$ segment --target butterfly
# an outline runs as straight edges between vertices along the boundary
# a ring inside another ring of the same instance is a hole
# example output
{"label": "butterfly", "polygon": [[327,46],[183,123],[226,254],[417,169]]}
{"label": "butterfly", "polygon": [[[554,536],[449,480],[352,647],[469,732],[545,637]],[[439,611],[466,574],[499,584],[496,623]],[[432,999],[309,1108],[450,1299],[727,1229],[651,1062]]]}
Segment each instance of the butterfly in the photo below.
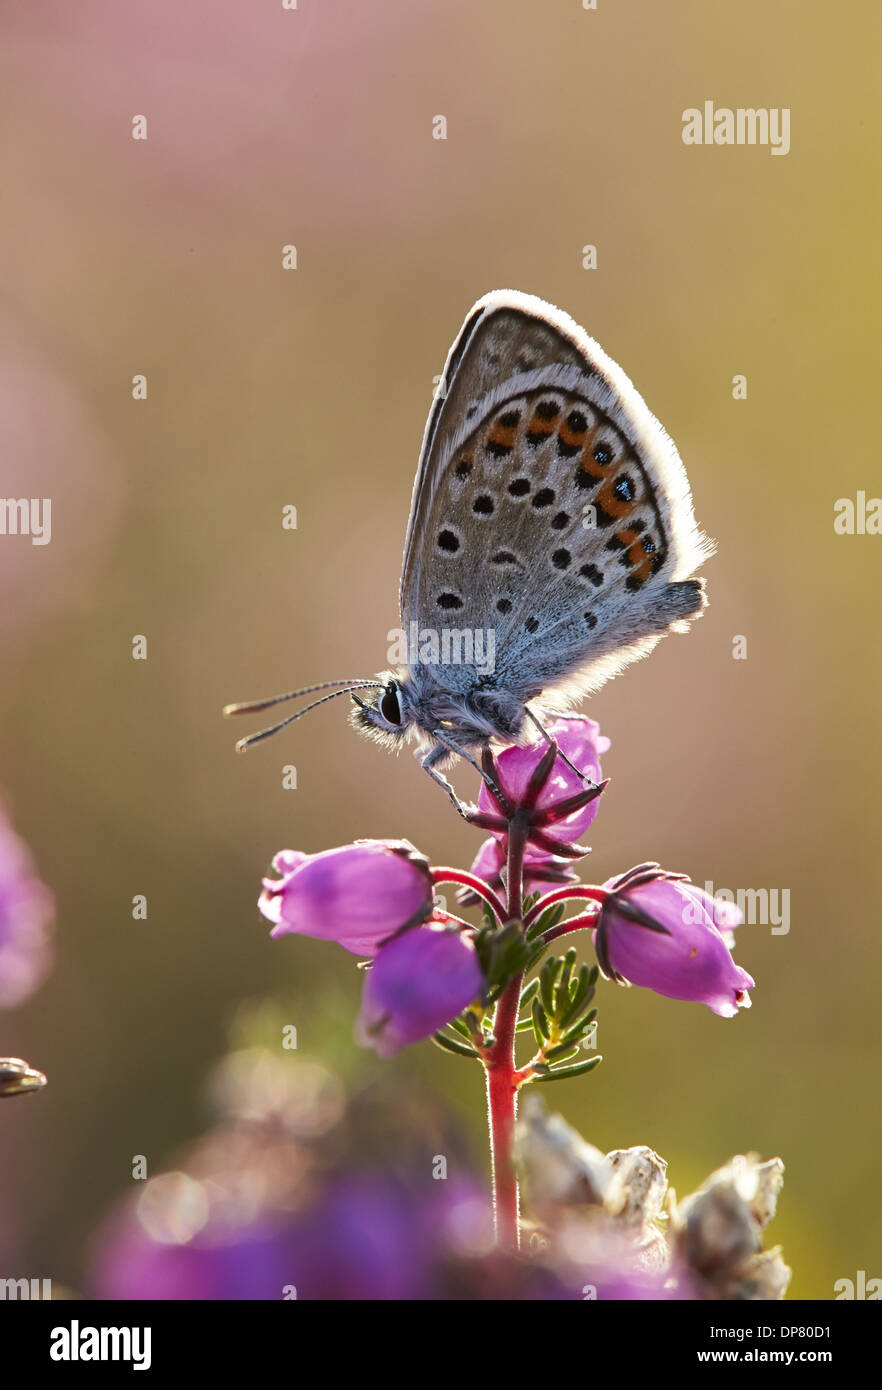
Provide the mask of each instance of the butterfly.
{"label": "butterfly", "polygon": [[668,631],[684,631],[706,606],[705,585],[694,573],[715,548],[696,526],[688,478],[675,446],[624,372],[570,316],[539,298],[514,291],[495,291],[475,303],[449,353],[426,426],[412,497],[400,587],[401,632],[419,641],[406,663],[372,678],[324,682],[268,700],[227,706],[225,714],[253,713],[292,698],[340,686],[279,723],[237,743],[241,752],[326,701],[349,693],[355,727],[390,748],[415,739],[422,766],[465,812],[442,769],[461,756],[483,771],[473,755],[494,743],[523,744],[545,731],[541,716],[566,712],[632,661],[648,654]]}

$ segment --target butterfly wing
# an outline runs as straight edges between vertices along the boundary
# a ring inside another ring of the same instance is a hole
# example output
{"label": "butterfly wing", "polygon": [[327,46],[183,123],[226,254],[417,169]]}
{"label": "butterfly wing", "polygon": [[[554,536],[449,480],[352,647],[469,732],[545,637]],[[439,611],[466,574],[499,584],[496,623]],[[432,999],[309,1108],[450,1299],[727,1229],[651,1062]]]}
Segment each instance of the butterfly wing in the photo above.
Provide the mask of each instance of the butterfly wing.
{"label": "butterfly wing", "polygon": [[[688,481],[675,446],[622,370],[569,316],[536,297],[501,290],[476,303],[451,350],[426,428],[408,525],[400,599],[403,625],[495,632],[495,684],[523,700],[553,689],[567,702],[595,689],[625,664],[649,651],[664,633],[697,615],[704,605],[703,584],[691,576],[714,548],[696,527]],[[452,688],[474,682],[474,670],[450,668],[443,674]]]}

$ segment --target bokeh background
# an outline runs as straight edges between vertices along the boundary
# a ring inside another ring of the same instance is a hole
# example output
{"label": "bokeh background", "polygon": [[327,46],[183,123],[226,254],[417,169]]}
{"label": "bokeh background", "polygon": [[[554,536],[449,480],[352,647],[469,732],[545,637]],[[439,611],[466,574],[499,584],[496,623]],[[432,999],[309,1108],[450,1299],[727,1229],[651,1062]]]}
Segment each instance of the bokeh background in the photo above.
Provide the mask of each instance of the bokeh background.
{"label": "bokeh background", "polygon": [[[350,731],[341,700],[243,760],[218,712],[225,702],[384,667],[417,452],[436,374],[471,302],[492,287],[516,286],[562,305],[621,362],[677,441],[690,473],[699,520],[720,546],[707,571],[712,605],[702,622],[606,687],[589,705],[613,743],[590,869],[598,880],[650,856],[721,887],[791,890],[790,934],[745,925],[736,957],[758,980],[753,1009],[731,1021],[639,991],[600,991],[601,1069],[545,1093],[601,1149],[647,1143],[667,1158],[672,1184],[684,1193],[736,1151],[783,1156],[788,1174],[773,1234],[794,1269],[792,1296],[830,1299],[835,1279],[882,1273],[879,1200],[879,582],[880,538],[833,533],[835,499],[882,491],[878,462],[878,7],[764,0],[605,3],[441,0],[302,0],[294,13],[279,2],[3,0],[0,66],[4,206],[0,364],[3,495],[53,498],[52,544],[0,539],[1,786],[58,904],[55,972],[29,1004],[0,1016],[0,1052],[21,1055],[50,1075],[42,1096],[4,1104],[0,1122],[2,1270],[82,1289],[90,1234],[144,1153],[154,1173],[205,1126],[204,1077],[247,1011],[265,1001],[297,1029],[303,1052],[439,1093],[456,1111],[478,1166],[485,1161],[479,1072],[423,1044],[387,1064],[358,1054],[349,1037],[361,978],[342,949],[308,941],[271,942],[255,907],[259,876],[282,845],[314,851],[361,836],[408,836],[436,862],[469,864],[479,841],[407,756],[392,760]],[[792,152],[683,146],[681,112],[704,103],[792,108]],[[132,635],[148,636],[148,661],[131,660]],[[148,896],[148,920],[132,920],[132,895]],[[148,400],[132,400],[134,374],[148,376]],[[282,270],[283,245],[297,245],[297,271]],[[296,764],[298,790],[282,790],[283,765]],[[748,399],[732,400],[734,374],[748,376]],[[598,269],[582,269],[584,244],[598,246]],[[130,138],[136,114],[148,117],[148,140]],[[297,531],[281,529],[284,505],[297,506]],[[436,114],[448,118],[447,141],[431,138]],[[734,636],[746,636],[748,659],[733,660]]]}

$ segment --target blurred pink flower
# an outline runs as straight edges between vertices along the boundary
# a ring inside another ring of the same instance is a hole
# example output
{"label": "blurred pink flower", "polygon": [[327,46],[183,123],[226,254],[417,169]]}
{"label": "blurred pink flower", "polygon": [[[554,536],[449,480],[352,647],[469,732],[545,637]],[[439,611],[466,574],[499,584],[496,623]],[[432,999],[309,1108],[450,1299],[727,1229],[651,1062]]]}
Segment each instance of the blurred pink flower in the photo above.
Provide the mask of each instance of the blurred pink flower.
{"label": "blurred pink flower", "polygon": [[48,932],[54,913],[54,894],[37,878],[29,851],[22,840],[15,834],[7,817],[0,805],[0,1007],[14,1007],[25,1001],[41,984],[50,968],[51,960]]}

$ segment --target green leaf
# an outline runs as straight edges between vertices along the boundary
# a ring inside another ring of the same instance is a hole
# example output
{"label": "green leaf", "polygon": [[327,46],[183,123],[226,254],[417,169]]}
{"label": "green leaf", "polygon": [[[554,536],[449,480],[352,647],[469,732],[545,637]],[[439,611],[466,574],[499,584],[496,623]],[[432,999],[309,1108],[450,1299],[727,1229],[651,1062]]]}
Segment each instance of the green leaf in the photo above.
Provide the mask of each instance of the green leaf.
{"label": "green leaf", "polygon": [[478,1016],[473,1010],[469,1009],[464,1012],[462,1016],[462,1020],[466,1030],[466,1035],[471,1038],[476,1035],[480,1036],[481,1031],[480,1020]]}
{"label": "green leaf", "polygon": [[597,1010],[595,1007],[571,1025],[566,1031],[562,1033],[559,1039],[559,1045],[570,1044],[580,1039],[586,1028],[593,1022],[597,1015]]}
{"label": "green leaf", "polygon": [[602,1060],[602,1056],[598,1055],[585,1061],[568,1066],[558,1068],[545,1075],[536,1076],[537,1081],[544,1082],[570,1078],[585,1074],[593,1070]]}
{"label": "green leaf", "polygon": [[536,938],[547,930],[559,924],[565,915],[566,905],[563,903],[553,905],[542,914],[527,931],[528,939],[532,940]]}
{"label": "green leaf", "polygon": [[524,966],[525,972],[528,972],[542,959],[549,947],[544,943],[540,943],[527,958]]}
{"label": "green leaf", "polygon": [[559,965],[559,962],[556,957],[550,957],[543,967],[539,977],[539,988],[543,1008],[548,1018],[553,1017],[555,1012],[554,1003],[554,982]]}
{"label": "green leaf", "polygon": [[569,988],[571,973],[576,957],[576,948],[569,948],[565,954],[555,996],[555,1014],[559,1013],[561,1009],[569,1000]]}
{"label": "green leaf", "polygon": [[590,1002],[594,993],[594,988],[590,979],[590,972],[587,966],[583,964],[576,978],[570,985],[570,998],[568,1006],[564,1009],[560,1016],[560,1025],[565,1028]]}
{"label": "green leaf", "polygon": [[519,920],[512,920],[499,929],[480,929],[475,938],[475,947],[486,984],[485,1003],[491,1003],[511,980],[525,968],[529,951],[522,924]]}
{"label": "green leaf", "polygon": [[447,1026],[454,1030],[466,1039],[470,1038],[471,1034],[463,1018],[458,1018],[450,1021]]}
{"label": "green leaf", "polygon": [[441,1049],[454,1054],[471,1058],[475,1058],[479,1055],[474,1048],[451,1038],[440,1032],[437,1032],[431,1035],[431,1041]]}
{"label": "green leaf", "polygon": [[547,1017],[543,1008],[538,999],[534,999],[532,1005],[532,1020],[534,1032],[538,1046],[542,1049],[549,1036],[550,1030]]}
{"label": "green leaf", "polygon": [[520,1007],[523,1008],[529,1003],[538,991],[539,987],[539,982],[538,978],[534,978],[522,989],[520,997]]}
{"label": "green leaf", "polygon": [[550,1062],[569,1060],[579,1055],[579,1046],[573,1046],[571,1042],[561,1042],[553,1047],[546,1049],[544,1053],[545,1059]]}

